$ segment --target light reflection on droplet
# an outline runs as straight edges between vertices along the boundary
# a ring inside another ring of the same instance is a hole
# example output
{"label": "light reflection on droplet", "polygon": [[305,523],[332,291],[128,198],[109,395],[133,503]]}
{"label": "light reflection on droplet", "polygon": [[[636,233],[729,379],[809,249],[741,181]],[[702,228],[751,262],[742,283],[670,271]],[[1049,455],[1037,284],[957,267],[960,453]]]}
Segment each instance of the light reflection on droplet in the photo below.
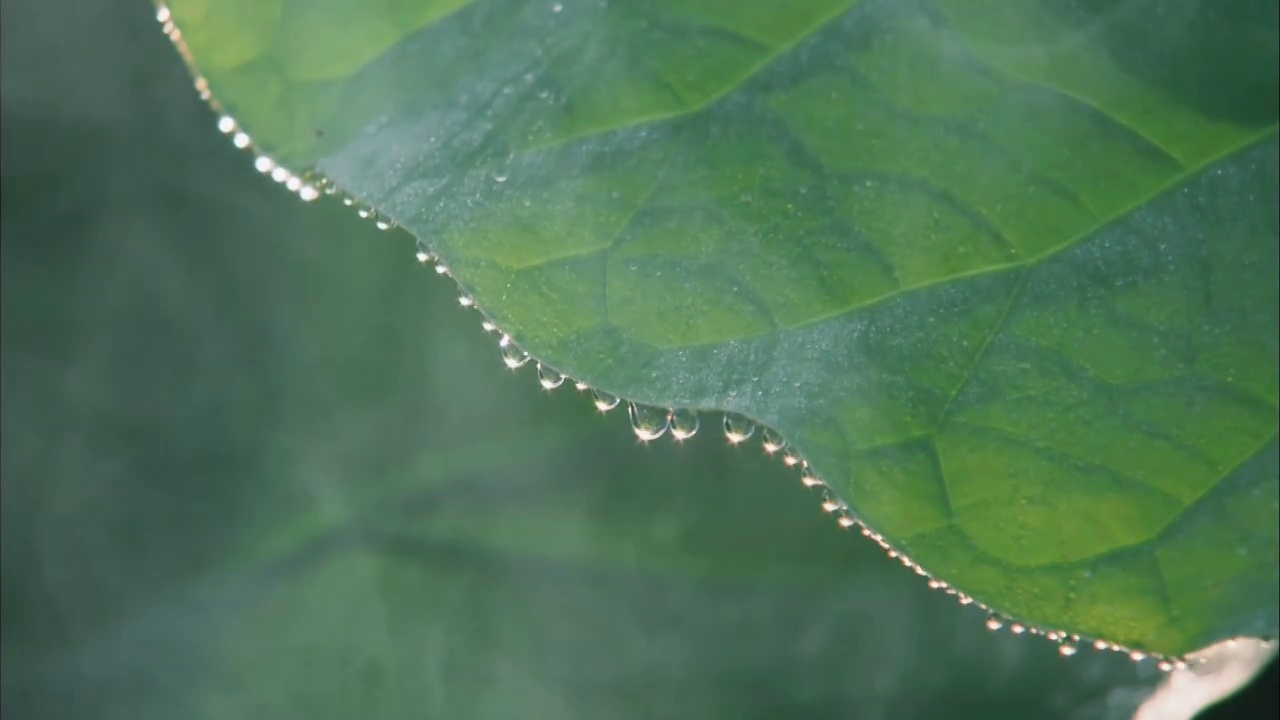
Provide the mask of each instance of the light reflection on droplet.
{"label": "light reflection on droplet", "polygon": [[245,132],[236,132],[233,138],[233,143],[235,147],[242,149],[247,148],[251,143],[250,137]]}
{"label": "light reflection on droplet", "polygon": [[673,439],[680,442],[690,439],[696,434],[699,428],[699,419],[697,413],[689,409],[676,409],[671,411],[670,428]]}
{"label": "light reflection on droplet", "polygon": [[254,164],[256,169],[263,174],[270,173],[276,168],[275,162],[270,158],[266,156],[258,156],[255,160]]}
{"label": "light reflection on droplet", "polygon": [[171,13],[169,9],[166,5],[161,5],[157,7],[156,18],[159,23],[167,23],[171,18]]}
{"label": "light reflection on droplet", "polygon": [[581,391],[585,391],[590,389],[589,384],[581,381],[576,381],[574,386],[576,390]]}
{"label": "light reflection on droplet", "polygon": [[1058,651],[1061,656],[1068,657],[1077,653],[1077,648],[1075,645],[1068,643],[1064,643],[1058,646]]}
{"label": "light reflection on droplet", "polygon": [[237,123],[231,116],[223,115],[218,118],[217,126],[220,132],[226,134],[230,134],[236,131],[237,127]]}
{"label": "light reflection on droplet", "polygon": [[824,482],[816,476],[808,472],[806,472],[801,475],[801,483],[806,487],[819,487],[824,485]]}
{"label": "light reflection on droplet", "polygon": [[565,375],[549,368],[538,362],[536,369],[539,382],[543,389],[548,390],[553,390],[563,385],[566,379]]}
{"label": "light reflection on droplet", "polygon": [[769,454],[773,454],[782,451],[786,446],[786,441],[766,427],[762,432],[762,446],[765,452]]}
{"label": "light reflection on droplet", "polygon": [[517,346],[508,335],[503,335],[499,341],[499,346],[505,366],[513,370],[517,369],[525,365],[530,359],[529,354]]}
{"label": "light reflection on droplet", "polygon": [[617,407],[621,402],[620,398],[614,396],[597,389],[592,389],[593,401],[596,408],[601,412],[607,412]]}
{"label": "light reflection on droplet", "polygon": [[1010,626],[1010,632],[1015,635],[1020,635],[1026,632],[1027,628],[1023,624],[1019,623],[1015,623]]}
{"label": "light reflection on droplet", "polygon": [[628,413],[633,431],[642,442],[649,442],[658,439],[668,431],[670,420],[669,411],[662,409],[630,402],[628,406]]}
{"label": "light reflection on droplet", "polygon": [[464,295],[460,295],[458,298],[459,306],[466,308],[474,307],[475,303],[471,297]]}
{"label": "light reflection on droplet", "polygon": [[271,174],[273,180],[279,183],[284,183],[291,177],[291,173],[283,167],[278,166],[274,168]]}
{"label": "light reflection on droplet", "polygon": [[998,616],[993,614],[989,616],[986,622],[986,626],[989,630],[994,631],[1000,630],[1004,624],[1003,620]]}
{"label": "light reflection on droplet", "polygon": [[724,414],[724,430],[725,436],[729,443],[733,445],[737,445],[743,443],[753,435],[755,430],[755,424],[744,418],[728,413]]}
{"label": "light reflection on droplet", "polygon": [[320,191],[313,186],[309,185],[304,185],[297,191],[301,199],[307,202],[314,201],[320,197]]}

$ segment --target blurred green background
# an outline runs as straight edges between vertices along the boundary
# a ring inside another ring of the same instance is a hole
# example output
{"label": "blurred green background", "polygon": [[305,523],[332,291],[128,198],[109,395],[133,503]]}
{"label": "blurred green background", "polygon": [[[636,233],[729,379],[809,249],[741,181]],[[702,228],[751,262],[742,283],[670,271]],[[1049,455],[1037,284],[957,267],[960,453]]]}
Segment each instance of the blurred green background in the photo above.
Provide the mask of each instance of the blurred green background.
{"label": "blurred green background", "polygon": [[[458,308],[452,283],[417,265],[407,235],[380,232],[333,201],[306,205],[255,172],[250,159],[220,135],[146,3],[85,0],[54,4],[5,1],[2,28],[2,423],[3,711],[5,718],[1086,718],[1127,717],[1159,677],[1153,665],[1087,649],[1066,660],[1045,640],[986,631],[982,613],[934,590],[868,542],[841,533],[791,471],[750,445],[727,447],[710,417],[692,443],[637,444],[620,409],[603,418],[570,385],[545,393],[529,368],[509,373],[475,312]],[[1276,683],[1274,669],[1249,696],[1220,711],[1236,718]]]}

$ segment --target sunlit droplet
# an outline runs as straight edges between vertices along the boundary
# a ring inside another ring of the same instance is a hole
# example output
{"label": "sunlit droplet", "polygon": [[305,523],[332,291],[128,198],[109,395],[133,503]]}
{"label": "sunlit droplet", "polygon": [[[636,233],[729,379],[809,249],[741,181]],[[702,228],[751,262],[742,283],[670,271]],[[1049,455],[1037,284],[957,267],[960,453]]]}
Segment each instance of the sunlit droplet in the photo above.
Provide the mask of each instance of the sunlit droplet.
{"label": "sunlit droplet", "polygon": [[802,459],[796,454],[789,452],[783,456],[783,463],[788,466],[794,466],[802,463]]}
{"label": "sunlit droplet", "polygon": [[475,302],[471,297],[464,295],[460,295],[458,298],[459,305],[465,308],[475,307]]}
{"label": "sunlit droplet", "polygon": [[1016,635],[1020,635],[1026,632],[1027,628],[1023,624],[1019,623],[1015,623],[1010,626],[1010,632]]}
{"label": "sunlit droplet", "polygon": [[230,134],[235,132],[237,128],[237,123],[230,115],[223,115],[218,118],[217,126],[220,132],[226,134]]}
{"label": "sunlit droplet", "polygon": [[279,183],[284,183],[291,177],[291,173],[286,169],[277,165],[271,172],[271,176],[273,180]]}
{"label": "sunlit droplet", "polygon": [[1101,640],[1096,640],[1094,644],[1095,649],[1102,651],[1108,650],[1111,646],[1107,641]]}
{"label": "sunlit droplet", "polygon": [[673,409],[670,414],[670,430],[673,438],[677,441],[684,441],[693,437],[699,429],[699,419],[697,413],[689,409]]}
{"label": "sunlit droplet", "polygon": [[1077,653],[1077,648],[1075,645],[1068,643],[1064,643],[1058,646],[1058,651],[1061,656],[1068,657]]}
{"label": "sunlit droplet", "polygon": [[1132,651],[1129,655],[1131,661],[1136,662],[1140,662],[1146,659],[1147,655],[1140,651]]}
{"label": "sunlit droplet", "polygon": [[164,5],[160,5],[157,10],[156,15],[157,22],[166,23],[171,19],[171,13],[168,7]]}
{"label": "sunlit droplet", "polygon": [[581,391],[585,391],[590,389],[589,384],[581,381],[575,381],[574,385],[576,390]]}
{"label": "sunlit droplet", "polygon": [[303,185],[298,191],[300,198],[306,202],[310,202],[318,199],[321,192],[311,185]]}
{"label": "sunlit droplet", "polygon": [[567,380],[565,375],[549,368],[538,362],[536,369],[539,382],[542,387],[546,390],[553,390],[559,387]]}
{"label": "sunlit droplet", "polygon": [[621,402],[620,398],[614,396],[597,389],[592,389],[593,401],[596,408],[601,412],[607,412],[617,407]]}
{"label": "sunlit droplet", "polygon": [[1174,668],[1174,664],[1168,661],[1161,661],[1158,665],[1158,669],[1162,672],[1166,673],[1171,672]]}
{"label": "sunlit droplet", "polygon": [[506,182],[509,177],[505,170],[494,170],[491,175],[494,181],[500,183]]}
{"label": "sunlit droplet", "polygon": [[628,412],[633,431],[641,441],[648,442],[658,439],[669,429],[670,415],[668,410],[638,404],[631,401],[628,405]]}
{"label": "sunlit droplet", "polygon": [[824,482],[818,477],[806,471],[801,476],[801,483],[806,487],[819,487],[824,485]]}
{"label": "sunlit droplet", "polygon": [[236,132],[232,141],[235,147],[242,149],[247,148],[251,143],[250,137],[245,132]]}
{"label": "sunlit droplet", "polygon": [[837,519],[838,524],[841,528],[848,529],[858,524],[858,521],[853,517],[846,515],[842,515]]}
{"label": "sunlit droplet", "polygon": [[448,276],[450,272],[447,266],[441,262],[437,262],[434,267],[435,272],[439,275]]}
{"label": "sunlit droplet", "polygon": [[357,215],[362,219],[368,219],[374,216],[374,212],[368,208],[362,207],[357,210]]}
{"label": "sunlit droplet", "polygon": [[782,451],[786,446],[787,442],[770,429],[766,428],[762,432],[762,446],[765,452],[769,454],[773,454]]}
{"label": "sunlit droplet", "polygon": [[276,167],[275,162],[270,158],[266,156],[258,156],[255,160],[254,165],[257,170],[262,173],[271,173]]}
{"label": "sunlit droplet", "polygon": [[986,622],[986,626],[989,630],[994,631],[1000,630],[1004,624],[1003,620],[998,616],[993,614],[989,616]]}
{"label": "sunlit droplet", "polygon": [[822,506],[823,511],[830,514],[837,512],[846,508],[844,504],[838,500],[831,498],[823,501]]}
{"label": "sunlit droplet", "polygon": [[725,436],[729,443],[733,445],[737,445],[743,443],[753,435],[755,430],[755,426],[752,422],[741,417],[726,413],[724,416],[724,430]]}
{"label": "sunlit droplet", "polygon": [[499,341],[499,346],[503,359],[505,365],[512,370],[517,369],[525,365],[530,359],[529,354],[517,346],[508,335],[503,335]]}

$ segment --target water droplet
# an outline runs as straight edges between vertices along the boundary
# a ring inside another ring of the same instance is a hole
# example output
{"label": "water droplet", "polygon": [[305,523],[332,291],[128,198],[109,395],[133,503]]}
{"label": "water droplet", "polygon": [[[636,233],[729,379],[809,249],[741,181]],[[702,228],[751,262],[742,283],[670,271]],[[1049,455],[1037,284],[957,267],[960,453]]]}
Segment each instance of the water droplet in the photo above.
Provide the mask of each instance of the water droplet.
{"label": "water droplet", "polygon": [[804,471],[801,476],[801,482],[806,487],[819,487],[824,486],[824,481],[808,471]]}
{"label": "water droplet", "polygon": [[1162,672],[1166,673],[1171,672],[1174,668],[1173,663],[1166,661],[1161,661],[1158,665],[1158,669]]}
{"label": "water droplet", "polygon": [[156,15],[157,22],[164,23],[169,21],[171,17],[171,11],[164,5],[160,5],[157,10]]}
{"label": "water droplet", "polygon": [[673,438],[678,441],[688,440],[696,434],[699,428],[699,418],[694,410],[686,409],[675,409],[670,412],[670,430]]}
{"label": "water droplet", "polygon": [[850,528],[858,524],[857,519],[847,515],[841,515],[837,521],[839,526],[844,529]]}
{"label": "water droplet", "polygon": [[755,430],[755,425],[747,419],[727,413],[724,416],[724,431],[726,438],[730,444],[735,445],[741,444],[751,437]]}
{"label": "water droplet", "polygon": [[965,606],[969,605],[973,603],[972,597],[964,594],[960,594],[958,598],[959,603]]}
{"label": "water droplet", "polygon": [[495,333],[500,332],[498,328],[494,323],[487,319],[481,321],[481,326],[484,331],[488,333]]}
{"label": "water droplet", "polygon": [[587,383],[580,381],[575,381],[575,389],[579,391],[585,391],[591,388]]}
{"label": "water droplet", "polygon": [[293,192],[299,192],[304,182],[298,176],[294,176],[289,177],[285,183],[287,189]]}
{"label": "water droplet", "polygon": [[360,207],[362,208],[357,209],[357,215],[362,219],[368,219],[374,216],[374,213],[372,209],[364,207]]}
{"label": "water droplet", "polygon": [[791,452],[787,452],[783,458],[783,463],[789,467],[802,464],[802,459],[797,455]]}
{"label": "water droplet", "polygon": [[1140,651],[1132,651],[1129,655],[1130,659],[1134,662],[1140,662],[1146,659],[1146,654]]}
{"label": "water droplet", "polygon": [[342,199],[343,204],[349,207],[354,206],[355,202],[354,198],[347,196]]}
{"label": "water droplet", "polygon": [[446,276],[450,274],[447,266],[441,262],[437,261],[434,267],[435,272],[439,275]]}
{"label": "water droplet", "polygon": [[458,298],[459,305],[465,308],[474,307],[475,303],[471,297],[464,295],[460,295]]}
{"label": "water droplet", "polygon": [[1077,651],[1077,647],[1075,645],[1068,643],[1063,643],[1057,648],[1060,655],[1067,657],[1074,655]]}
{"label": "water droplet", "polygon": [[998,616],[993,614],[988,617],[986,622],[986,626],[989,630],[994,631],[1000,630],[1004,624],[1003,620]]}
{"label": "water droplet", "polygon": [[660,438],[669,429],[670,415],[668,410],[638,404],[631,401],[628,405],[628,413],[633,430],[638,438],[644,442],[649,442]]}
{"label": "water droplet", "polygon": [[312,185],[304,185],[297,191],[302,200],[309,202],[316,200],[320,196],[320,192]]}
{"label": "water droplet", "polygon": [[243,149],[248,147],[251,143],[250,137],[245,132],[236,132],[233,138],[233,145],[238,148]]}
{"label": "water droplet", "polygon": [[830,514],[846,509],[846,506],[840,501],[834,498],[828,498],[823,501],[822,506],[823,511]]}
{"label": "water droplet", "polygon": [[263,174],[270,173],[274,170],[276,166],[273,160],[266,156],[258,156],[255,160],[254,164],[256,169]]}
{"label": "water droplet", "polygon": [[593,401],[596,408],[601,412],[607,412],[617,407],[621,402],[620,398],[614,396],[597,389],[592,389]]}
{"label": "water droplet", "polygon": [[1015,623],[1010,626],[1010,632],[1015,635],[1020,635],[1026,632],[1027,628],[1023,624],[1019,623]]}
{"label": "water droplet", "polygon": [[[536,368],[539,384],[546,390],[552,390],[561,386],[566,381],[566,376],[539,363]],[[486,324],[493,325],[486,321]]]}
{"label": "water droplet", "polygon": [[284,183],[291,177],[291,173],[285,168],[278,166],[272,171],[271,176],[273,180],[279,183]]}
{"label": "water droplet", "polygon": [[504,170],[494,170],[491,175],[494,181],[500,183],[504,183],[508,178],[508,173]]}
{"label": "water droplet", "polygon": [[552,6],[552,13],[560,13],[563,9],[563,4],[557,3]]}
{"label": "water droplet", "polygon": [[217,124],[219,131],[225,134],[230,134],[235,132],[237,128],[237,122],[230,116],[224,115],[219,118]]}
{"label": "water droplet", "polygon": [[499,346],[503,359],[505,365],[512,370],[520,368],[530,360],[529,354],[518,347],[512,340],[509,335],[504,334],[499,341]]}
{"label": "water droplet", "polygon": [[786,441],[779,436],[772,430],[765,428],[762,432],[762,446],[765,452],[769,454],[773,454],[782,451],[787,445]]}
{"label": "water droplet", "polygon": [[388,220],[384,219],[380,219],[375,222],[375,225],[379,230],[386,231],[394,227],[394,223]]}
{"label": "water droplet", "polygon": [[1111,646],[1107,641],[1101,640],[1096,640],[1094,644],[1095,649],[1102,651],[1108,650]]}

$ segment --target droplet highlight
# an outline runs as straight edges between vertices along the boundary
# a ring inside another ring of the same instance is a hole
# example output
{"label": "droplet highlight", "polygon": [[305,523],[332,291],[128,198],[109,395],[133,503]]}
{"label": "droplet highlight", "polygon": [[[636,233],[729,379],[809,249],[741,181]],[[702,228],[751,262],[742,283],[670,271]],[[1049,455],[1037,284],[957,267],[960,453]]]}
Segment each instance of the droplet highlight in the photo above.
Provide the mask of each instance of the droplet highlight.
{"label": "droplet highlight", "polygon": [[536,369],[540,385],[546,390],[553,390],[563,385],[566,379],[565,375],[549,368],[539,362]]}
{"label": "droplet highlight", "polygon": [[989,616],[986,622],[986,627],[992,631],[998,631],[1003,627],[1004,621],[998,616],[993,614]]}
{"label": "droplet highlight", "polygon": [[670,429],[673,439],[681,442],[692,438],[697,432],[699,428],[699,419],[697,413],[689,409],[675,409],[670,412]]}
{"label": "droplet highlight", "polygon": [[762,447],[767,454],[774,454],[783,450],[787,445],[786,441],[770,429],[766,428],[762,431]]}
{"label": "droplet highlight", "polygon": [[525,365],[530,359],[529,354],[514,344],[510,336],[504,334],[499,341],[499,345],[502,355],[504,364],[511,369],[517,369]]}
{"label": "droplet highlight", "polygon": [[621,402],[620,398],[596,389],[592,389],[593,403],[599,412],[607,412],[617,407]]}
{"label": "droplet highlight", "polygon": [[725,437],[731,445],[737,445],[742,443],[749,439],[755,432],[755,424],[744,418],[727,413],[724,416],[724,429]]}
{"label": "droplet highlight", "polygon": [[670,419],[670,415],[668,410],[643,405],[632,402],[628,404],[628,412],[633,431],[642,442],[649,442],[658,439],[668,431]]}

